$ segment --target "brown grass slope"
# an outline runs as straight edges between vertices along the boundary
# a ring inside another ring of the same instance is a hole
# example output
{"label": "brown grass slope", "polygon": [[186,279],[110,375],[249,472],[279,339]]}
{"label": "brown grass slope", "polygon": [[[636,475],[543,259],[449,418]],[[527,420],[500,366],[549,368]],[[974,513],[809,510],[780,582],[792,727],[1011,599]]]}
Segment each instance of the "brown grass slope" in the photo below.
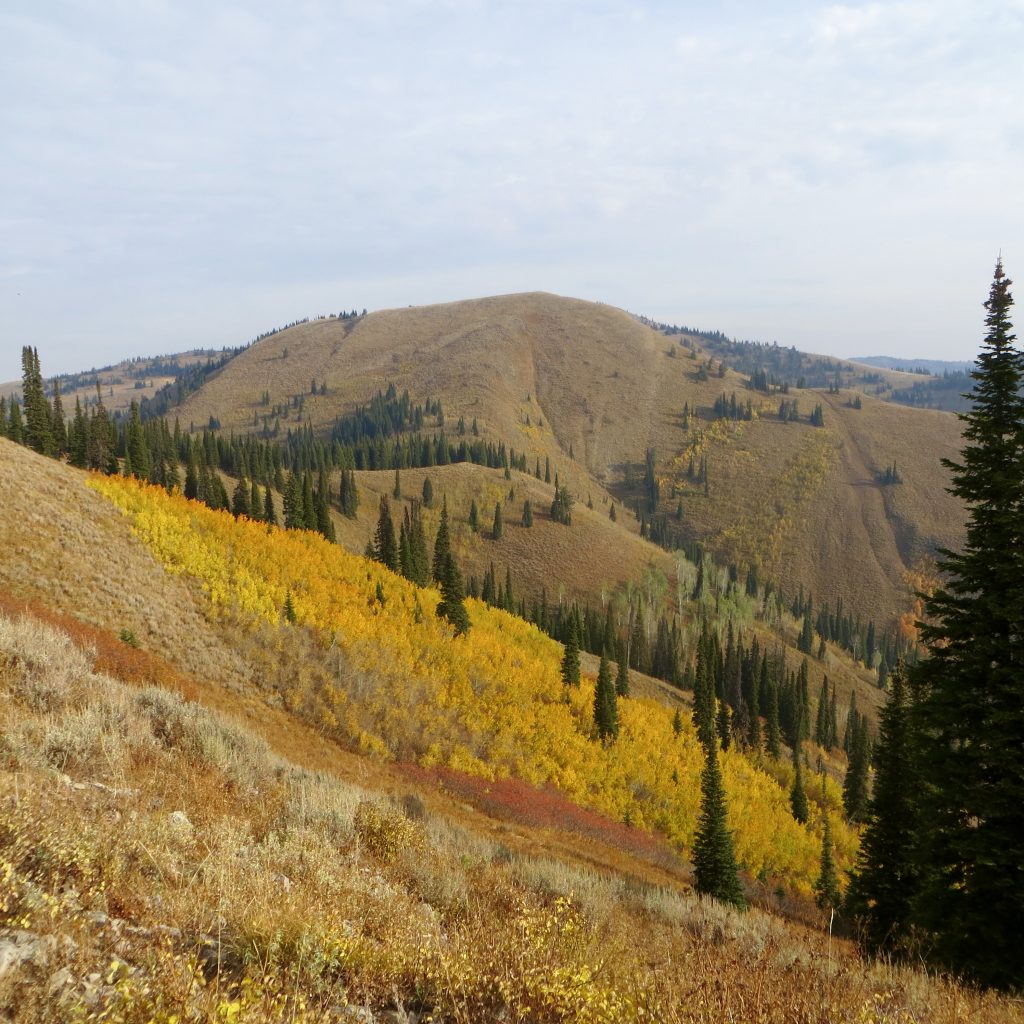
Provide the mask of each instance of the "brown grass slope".
{"label": "brown grass slope", "polygon": [[[200,426],[216,415],[225,429],[250,430],[264,390],[275,404],[295,395],[305,395],[304,419],[320,430],[391,382],[417,399],[441,398],[449,427],[461,416],[477,419],[482,435],[526,452],[530,463],[550,456],[553,468],[584,502],[589,493],[600,509],[607,497],[602,487],[621,485],[624,464],[641,462],[646,447],[656,448],[666,511],[675,507],[670,484],[680,488],[688,531],[728,559],[759,563],[764,576],[845,605],[867,618],[891,620],[907,609],[910,597],[904,575],[938,545],[956,545],[961,537],[962,510],[945,491],[947,481],[938,461],[957,452],[960,423],[951,415],[888,405],[865,397],[862,410],[848,406],[849,393],[793,392],[805,418],[819,400],[827,410],[824,433],[802,423],[780,424],[775,417],[779,399],[745,391],[745,378],[731,371],[699,381],[697,371],[706,354],[692,360],[685,348],[616,308],[534,292],[433,306],[381,311],[353,321],[323,320],[301,325],[253,345],[186,401],[179,413],[183,422]],[[749,396],[763,417],[729,430],[709,422],[715,397],[735,391],[742,402]],[[709,497],[684,479],[690,453],[707,454],[712,480]],[[882,490],[873,474],[895,460],[905,483]],[[684,403],[699,411],[686,432],[681,425]],[[328,395],[310,395],[312,380],[328,383]]]}
{"label": "brown grass slope", "polygon": [[561,850],[555,857],[522,841],[519,831],[491,834],[449,800],[396,800],[343,770],[317,771],[300,758],[278,756],[250,727],[153,687],[129,686],[96,671],[87,652],[33,616],[0,614],[0,945],[0,1012],[11,1022],[295,1021],[562,1022],[812,1022],[835,1020],[893,1024],[1020,1021],[1022,1008],[1013,1001],[884,964],[865,964],[847,942],[827,940],[824,931],[783,924],[755,910],[743,916],[667,885],[597,869]]}

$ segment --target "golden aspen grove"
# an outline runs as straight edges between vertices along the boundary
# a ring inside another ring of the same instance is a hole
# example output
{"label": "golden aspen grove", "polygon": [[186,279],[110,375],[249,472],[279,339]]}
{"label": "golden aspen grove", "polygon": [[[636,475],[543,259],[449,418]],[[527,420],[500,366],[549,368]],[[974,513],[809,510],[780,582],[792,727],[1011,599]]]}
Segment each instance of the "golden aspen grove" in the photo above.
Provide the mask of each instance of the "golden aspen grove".
{"label": "golden aspen grove", "polygon": [[[514,776],[536,786],[552,785],[575,802],[641,829],[658,830],[683,852],[693,844],[700,803],[701,748],[688,714],[677,736],[671,710],[651,699],[625,698],[619,703],[620,735],[614,743],[600,743],[592,726],[593,681],[568,689],[560,678],[561,646],[523,620],[474,600],[466,600],[473,629],[456,640],[450,625],[435,616],[439,591],[416,586],[375,562],[350,553],[311,532],[280,529],[226,514],[127,477],[92,477],[90,484],[129,517],[136,533],[168,570],[196,581],[208,598],[210,615],[233,618],[245,628],[266,630],[281,643],[285,630],[309,628],[336,659],[336,680],[311,686],[299,679],[282,687],[284,704],[342,742],[374,756],[446,767],[488,779]],[[740,866],[752,877],[808,896],[819,871],[825,814],[831,823],[837,868],[844,876],[857,856],[857,834],[843,819],[840,786],[825,776],[813,786],[810,821],[804,826],[793,819],[787,791],[749,756],[730,750],[721,755],[729,821]]]}

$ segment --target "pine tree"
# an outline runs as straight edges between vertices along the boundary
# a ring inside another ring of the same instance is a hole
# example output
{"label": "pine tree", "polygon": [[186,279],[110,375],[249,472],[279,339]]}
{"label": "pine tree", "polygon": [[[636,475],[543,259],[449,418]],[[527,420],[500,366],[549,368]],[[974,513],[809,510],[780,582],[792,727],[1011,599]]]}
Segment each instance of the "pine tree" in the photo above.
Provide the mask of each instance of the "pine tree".
{"label": "pine tree", "polygon": [[925,602],[926,621],[920,632],[930,654],[914,670],[914,687],[920,688],[921,762],[924,782],[921,802],[923,887],[917,905],[918,919],[935,937],[937,960],[985,985],[1024,987],[1024,963],[1018,939],[1024,915],[1024,872],[1021,868],[1020,838],[1024,833],[1024,535],[1024,356],[1013,344],[1010,285],[999,261],[985,306],[987,332],[975,371],[971,410],[961,415],[965,444],[959,462],[943,461],[952,474],[951,492],[965,502],[968,512],[966,542],[962,553],[943,552],[939,567],[946,582]]}
{"label": "pine tree", "polygon": [[524,502],[522,517],[522,523],[523,527],[530,528],[533,524],[533,515],[530,501],[527,498]]}
{"label": "pine tree", "polygon": [[250,490],[248,485],[244,478],[239,478],[233,493],[232,506],[232,513],[237,517],[245,516],[249,517],[251,512],[250,501]]}
{"label": "pine tree", "polygon": [[879,739],[875,753],[876,776],[857,866],[851,878],[847,902],[847,911],[861,922],[865,945],[872,951],[889,950],[898,951],[910,928],[913,904],[919,885],[915,847],[918,825],[917,798],[920,784],[914,740],[913,709],[902,666],[898,665],[892,676],[892,686],[888,700],[880,714]]}
{"label": "pine tree", "polygon": [[777,760],[781,757],[781,745],[778,687],[771,683],[768,694],[768,708],[766,718],[766,748],[770,756]]}
{"label": "pine tree", "polygon": [[438,529],[435,538],[431,574],[431,578],[435,583],[442,584],[445,576],[447,563],[450,553],[450,542],[447,503],[445,498],[442,503],[442,507]]}
{"label": "pine tree", "polygon": [[500,540],[503,532],[503,523],[501,503],[497,502],[495,505],[494,517],[491,535],[493,540]]}
{"label": "pine tree", "polygon": [[570,621],[568,633],[565,643],[564,652],[561,664],[561,676],[564,683],[569,686],[578,686],[580,682],[580,666],[579,643],[574,622]]}
{"label": "pine tree", "polygon": [[849,821],[856,823],[864,821],[867,815],[868,797],[868,776],[870,761],[870,743],[866,719],[857,714],[851,727],[850,750],[848,765],[844,780],[843,793],[844,808]]}
{"label": "pine tree", "polygon": [[270,486],[265,487],[263,503],[263,518],[266,523],[270,525],[277,525],[278,522],[273,499]]}
{"label": "pine tree", "polygon": [[598,734],[602,741],[614,740],[619,732],[616,692],[612,678],[609,660],[605,649],[602,653],[595,689],[594,706],[594,719]]}
{"label": "pine tree", "polygon": [[463,635],[469,631],[471,624],[464,602],[464,596],[462,578],[454,558],[448,553],[445,562],[441,588],[442,599],[437,606],[435,614],[448,620],[454,627],[456,636]]}
{"label": "pine tree", "polygon": [[696,891],[743,910],[747,905],[739,878],[731,834],[728,830],[724,791],[718,761],[717,747],[712,744],[704,746],[705,762],[701,778],[701,810],[693,850],[693,859]]}
{"label": "pine tree", "polygon": [[625,643],[618,644],[619,650],[616,680],[615,681],[615,688],[617,696],[624,697],[628,697],[630,692],[629,675],[626,653],[626,647]]}
{"label": "pine tree", "polygon": [[841,901],[841,895],[837,873],[835,868],[833,852],[833,840],[830,820],[825,813],[819,876],[815,883],[814,889],[817,905],[823,909],[836,909],[840,907]]}
{"label": "pine tree", "polygon": [[130,407],[130,417],[126,433],[126,473],[129,465],[131,475],[143,480],[148,480],[152,466],[151,453],[142,426],[138,404],[133,400]]}
{"label": "pine tree", "polygon": [[402,498],[402,494],[399,468],[396,465],[392,495],[395,500],[399,502]]}
{"label": "pine tree", "polygon": [[23,443],[41,454],[50,455],[54,454],[54,442],[52,432],[52,411],[45,397],[43,381],[39,362],[38,351],[26,345],[22,350],[24,422]]}
{"label": "pine tree", "polygon": [[790,803],[794,818],[802,824],[807,822],[809,817],[809,810],[807,797],[803,786],[802,769],[800,754],[800,744],[793,747],[793,764],[795,772],[793,785],[790,794]]}
{"label": "pine tree", "polygon": [[422,498],[423,506],[427,508],[431,508],[433,503],[433,486],[430,478],[425,476],[422,487]]}
{"label": "pine tree", "polygon": [[374,536],[374,558],[393,571],[398,572],[399,568],[398,547],[390,508],[390,504],[386,495],[382,495],[380,499],[378,521]]}
{"label": "pine tree", "polygon": [[469,526],[473,533],[479,533],[479,510],[475,498],[471,499],[471,504],[468,517]]}
{"label": "pine tree", "polygon": [[51,430],[54,443],[54,453],[57,457],[61,457],[68,453],[69,447],[69,440],[58,379],[54,377],[53,382],[52,422]]}

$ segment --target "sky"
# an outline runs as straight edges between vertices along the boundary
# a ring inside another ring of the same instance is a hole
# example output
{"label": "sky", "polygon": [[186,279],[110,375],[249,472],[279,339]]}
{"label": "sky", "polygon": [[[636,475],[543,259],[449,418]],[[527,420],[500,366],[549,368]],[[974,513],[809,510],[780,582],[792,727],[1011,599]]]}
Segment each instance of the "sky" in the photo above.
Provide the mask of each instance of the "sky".
{"label": "sky", "polygon": [[997,256],[1024,282],[1024,0],[933,0],[859,4],[658,0],[340,0],[235,4],[192,0],[5,0],[0,11],[0,380],[19,378],[21,345],[36,345],[46,374],[100,366],[128,356],[243,344],[266,329],[320,313],[414,305],[536,289],[602,302],[665,321],[823,353],[971,359],[984,335],[984,302]]}

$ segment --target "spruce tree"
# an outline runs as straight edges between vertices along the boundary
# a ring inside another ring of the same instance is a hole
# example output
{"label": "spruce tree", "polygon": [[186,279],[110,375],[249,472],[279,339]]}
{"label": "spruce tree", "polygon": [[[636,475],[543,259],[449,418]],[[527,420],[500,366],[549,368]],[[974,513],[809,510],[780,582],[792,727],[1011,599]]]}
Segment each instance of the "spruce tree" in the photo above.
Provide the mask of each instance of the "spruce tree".
{"label": "spruce tree", "polygon": [[439,584],[443,583],[448,558],[450,554],[450,541],[447,504],[446,497],[442,503],[442,507],[438,529],[435,538],[433,557],[431,571],[431,577],[434,582]]}
{"label": "spruce tree", "polygon": [[463,635],[469,631],[471,624],[464,602],[464,596],[462,578],[454,558],[450,553],[446,556],[441,586],[441,600],[436,607],[436,614],[448,620],[454,627],[456,636]]}
{"label": "spruce tree", "polygon": [[530,528],[533,524],[533,515],[530,501],[527,498],[524,502],[522,517],[522,523],[523,527]]}
{"label": "spruce tree", "polygon": [[809,817],[809,810],[807,797],[803,786],[802,769],[800,754],[800,747],[798,743],[793,749],[794,782],[790,794],[790,802],[793,815],[796,820],[803,824],[807,822]]}
{"label": "spruce tree", "polygon": [[815,883],[814,889],[817,905],[823,909],[839,909],[841,902],[841,894],[834,859],[833,842],[830,819],[825,813],[819,875]]}
{"label": "spruce tree", "polygon": [[495,505],[493,524],[491,534],[493,540],[500,540],[503,532],[503,523],[501,503],[497,502]]}
{"label": "spruce tree", "polygon": [[579,643],[574,622],[570,621],[567,638],[566,638],[561,666],[561,676],[564,683],[569,686],[578,686],[580,682],[580,668]]}
{"label": "spruce tree", "polygon": [[975,370],[971,410],[961,415],[965,443],[958,462],[944,461],[952,476],[951,492],[967,505],[967,537],[962,553],[944,551],[939,566],[945,582],[925,602],[926,621],[920,631],[930,655],[914,669],[914,687],[920,689],[922,791],[921,810],[922,889],[917,904],[917,918],[934,936],[939,962],[985,985],[1024,987],[1024,959],[1020,952],[1020,930],[1024,915],[1024,882],[1019,841],[1024,832],[1024,398],[1024,356],[1013,344],[1010,285],[999,261],[985,306],[987,334]]}
{"label": "spruce tree", "polygon": [[378,521],[374,536],[374,558],[393,571],[398,572],[399,566],[398,547],[390,508],[390,504],[386,495],[382,495],[380,499]]}
{"label": "spruce tree", "polygon": [[469,526],[473,533],[479,533],[479,510],[475,498],[471,499],[471,504],[468,517]]}
{"label": "spruce tree", "polygon": [[844,779],[843,794],[844,807],[848,820],[855,823],[863,822],[866,818],[869,798],[868,787],[868,777],[870,761],[870,742],[866,719],[858,714],[851,727],[850,751],[847,769]]}
{"label": "spruce tree", "polygon": [[616,692],[606,649],[602,654],[595,688],[594,707],[594,719],[598,734],[602,741],[613,740],[619,732]]}
{"label": "spruce tree", "polygon": [[248,485],[244,478],[239,478],[234,489],[231,510],[236,517],[249,517],[251,512],[250,501],[250,490]]}
{"label": "spruce tree", "polygon": [[24,422],[24,444],[43,455],[52,455],[54,451],[54,443],[52,431],[52,411],[45,397],[43,381],[39,362],[38,351],[26,345],[22,350]]}
{"label": "spruce tree", "polygon": [[701,778],[701,809],[693,851],[693,859],[696,891],[743,910],[747,905],[739,878],[731,835],[727,825],[725,797],[718,761],[717,745],[704,745],[705,762]]}
{"label": "spruce tree", "polygon": [[615,685],[616,694],[621,697],[628,697],[630,692],[629,675],[626,653],[626,647],[625,643],[620,643],[616,678]]}
{"label": "spruce tree", "polygon": [[901,664],[893,672],[889,699],[880,714],[879,738],[875,754],[876,776],[857,866],[851,877],[846,910],[861,923],[860,932],[869,951],[898,951],[911,926],[913,902],[919,887],[915,845],[918,826],[917,802],[919,786],[912,703]]}
{"label": "spruce tree", "polygon": [[53,382],[52,422],[52,434],[54,445],[54,453],[58,458],[68,454],[69,446],[69,440],[58,379],[54,377]]}

